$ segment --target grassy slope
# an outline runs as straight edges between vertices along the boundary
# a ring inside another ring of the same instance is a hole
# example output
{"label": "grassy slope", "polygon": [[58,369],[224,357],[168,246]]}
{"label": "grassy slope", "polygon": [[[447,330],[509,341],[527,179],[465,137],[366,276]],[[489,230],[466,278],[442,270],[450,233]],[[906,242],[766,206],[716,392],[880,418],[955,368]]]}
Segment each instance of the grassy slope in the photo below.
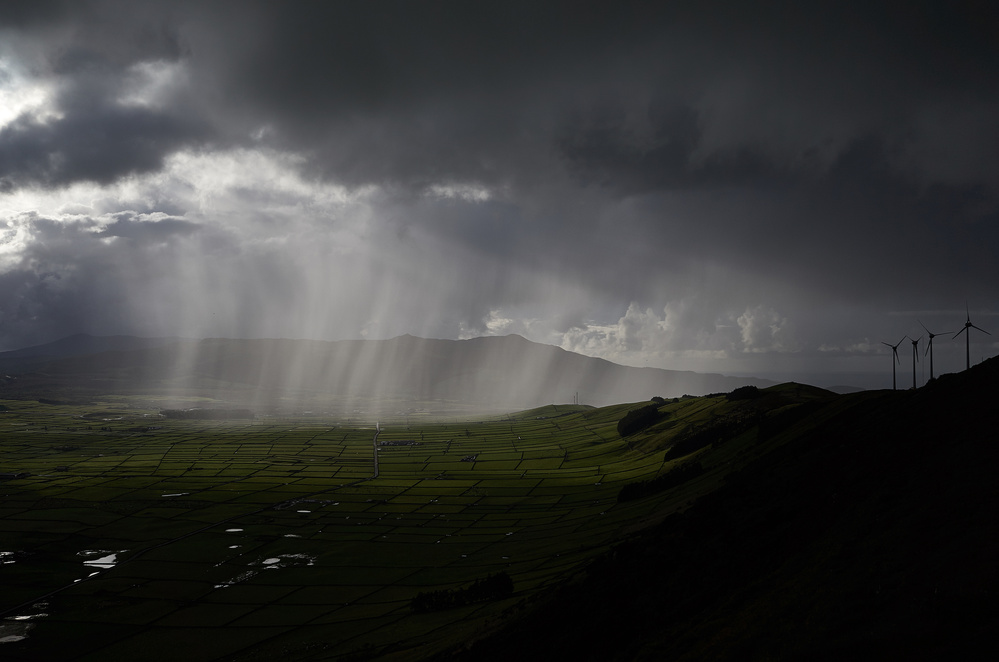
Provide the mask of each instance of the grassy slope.
{"label": "grassy slope", "polygon": [[999,629],[999,523],[999,496],[993,475],[999,459],[992,410],[999,365],[995,359],[960,375],[948,376],[916,392],[871,392],[842,396],[770,439],[771,449],[725,480],[723,487],[594,564],[585,580],[564,588],[531,617],[453,657],[478,660],[535,659],[538,651],[558,650],[563,659],[593,660],[816,659],[969,659],[972,652],[991,648]]}

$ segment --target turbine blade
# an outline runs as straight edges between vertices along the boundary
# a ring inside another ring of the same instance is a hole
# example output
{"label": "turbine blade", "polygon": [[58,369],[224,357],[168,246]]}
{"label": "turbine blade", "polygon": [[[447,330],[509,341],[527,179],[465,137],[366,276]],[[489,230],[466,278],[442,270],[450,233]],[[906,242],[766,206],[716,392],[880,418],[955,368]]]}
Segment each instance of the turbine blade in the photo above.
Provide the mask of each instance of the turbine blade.
{"label": "turbine blade", "polygon": [[967,331],[967,327],[966,327],[956,332],[953,336],[953,338],[957,338],[960,334]]}
{"label": "turbine blade", "polygon": [[972,324],[970,325],[973,329],[974,328],[987,334],[988,335],[993,335],[983,329]]}

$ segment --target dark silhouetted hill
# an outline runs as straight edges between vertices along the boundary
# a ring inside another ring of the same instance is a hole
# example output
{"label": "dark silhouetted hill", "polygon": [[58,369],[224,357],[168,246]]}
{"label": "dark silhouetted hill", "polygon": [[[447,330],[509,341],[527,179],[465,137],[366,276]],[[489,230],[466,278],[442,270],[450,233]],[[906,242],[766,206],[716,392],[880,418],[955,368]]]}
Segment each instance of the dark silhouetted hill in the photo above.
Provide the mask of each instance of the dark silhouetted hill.
{"label": "dark silhouetted hill", "polygon": [[26,366],[33,367],[54,359],[84,356],[110,351],[124,351],[157,347],[177,343],[181,339],[168,337],[151,338],[121,335],[111,336],[95,336],[87,334],[75,334],[50,343],[13,350],[0,353],[0,366],[9,370],[13,366]]}
{"label": "dark silhouetted hill", "polygon": [[963,373],[945,376],[916,391],[874,391],[838,396],[816,404],[810,415],[782,431],[784,443],[729,476],[718,489],[695,502],[689,509],[632,538],[591,566],[583,579],[563,587],[523,618],[467,650],[434,659],[490,661],[551,657],[575,660],[962,660],[992,658],[999,633],[999,450],[994,403],[999,392],[999,359],[992,359]]}

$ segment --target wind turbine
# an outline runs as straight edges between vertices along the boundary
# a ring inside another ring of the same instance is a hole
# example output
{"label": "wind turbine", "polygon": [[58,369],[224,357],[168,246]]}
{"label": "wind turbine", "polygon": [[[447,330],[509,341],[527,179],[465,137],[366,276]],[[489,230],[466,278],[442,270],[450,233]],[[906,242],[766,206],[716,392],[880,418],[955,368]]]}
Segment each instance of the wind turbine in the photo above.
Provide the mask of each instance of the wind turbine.
{"label": "wind turbine", "polygon": [[900,363],[897,350],[900,345],[908,336],[904,336],[897,344],[893,345],[887,342],[882,341],[882,343],[892,348],[894,360],[893,361],[893,390],[897,390],[896,380],[896,376],[895,363]]}
{"label": "wind turbine", "polygon": [[920,337],[914,340],[910,338],[912,344],[913,356],[913,389],[917,389],[916,376],[916,363],[918,360],[918,343],[921,339],[922,335]]}
{"label": "wind turbine", "polygon": [[924,352],[924,356],[929,352],[930,362],[930,380],[934,380],[933,355],[932,349],[933,343],[933,338],[938,335],[949,334],[953,332],[944,332],[941,334],[935,334],[931,332],[920,322],[920,324],[928,334],[928,341],[927,348]]}
{"label": "wind turbine", "polygon": [[967,319],[963,329],[954,334],[953,338],[955,338],[962,333],[966,333],[966,369],[970,369],[970,328],[974,328],[987,334],[987,335],[991,335],[990,333],[973,324],[970,319],[970,312],[966,307]]}

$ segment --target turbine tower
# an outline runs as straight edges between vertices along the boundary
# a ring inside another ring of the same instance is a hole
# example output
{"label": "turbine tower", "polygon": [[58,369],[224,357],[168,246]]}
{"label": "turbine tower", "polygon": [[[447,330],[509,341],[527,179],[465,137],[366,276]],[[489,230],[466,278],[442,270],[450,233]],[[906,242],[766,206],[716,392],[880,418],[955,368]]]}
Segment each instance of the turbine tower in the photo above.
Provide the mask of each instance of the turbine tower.
{"label": "turbine tower", "polygon": [[991,334],[983,329],[974,325],[970,319],[970,312],[966,308],[967,314],[967,319],[963,329],[954,334],[953,338],[955,338],[962,333],[966,333],[966,369],[970,369],[970,333],[969,329],[973,328],[983,332],[990,336]]}
{"label": "turbine tower", "polygon": [[895,345],[891,345],[890,343],[882,341],[882,345],[883,344],[892,348],[894,360],[892,365],[893,369],[893,390],[897,390],[896,379],[896,371],[895,366],[896,362],[900,363],[897,350],[900,345],[908,336],[903,336],[903,338],[897,343]]}
{"label": "turbine tower", "polygon": [[917,387],[916,372],[916,364],[918,360],[918,344],[922,336],[914,340],[910,338],[912,346],[913,362],[912,361],[913,371],[913,387],[914,391]]}
{"label": "turbine tower", "polygon": [[933,338],[938,335],[949,334],[953,332],[945,332],[937,334],[931,332],[920,322],[920,324],[928,334],[928,341],[927,348],[924,352],[924,357],[928,352],[930,359],[930,380],[934,380],[934,372],[933,353],[932,349],[933,343]]}

